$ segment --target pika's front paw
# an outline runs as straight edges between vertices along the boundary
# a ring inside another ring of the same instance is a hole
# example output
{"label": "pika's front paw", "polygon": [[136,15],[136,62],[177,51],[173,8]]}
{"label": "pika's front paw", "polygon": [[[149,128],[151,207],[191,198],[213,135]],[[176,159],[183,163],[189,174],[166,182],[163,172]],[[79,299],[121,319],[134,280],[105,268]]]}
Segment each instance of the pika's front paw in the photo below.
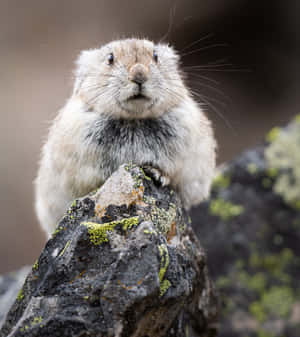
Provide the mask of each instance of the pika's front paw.
{"label": "pika's front paw", "polygon": [[170,178],[162,174],[162,172],[158,169],[154,168],[150,166],[144,166],[143,168],[146,174],[148,175],[156,181],[162,186],[166,186],[170,184]]}

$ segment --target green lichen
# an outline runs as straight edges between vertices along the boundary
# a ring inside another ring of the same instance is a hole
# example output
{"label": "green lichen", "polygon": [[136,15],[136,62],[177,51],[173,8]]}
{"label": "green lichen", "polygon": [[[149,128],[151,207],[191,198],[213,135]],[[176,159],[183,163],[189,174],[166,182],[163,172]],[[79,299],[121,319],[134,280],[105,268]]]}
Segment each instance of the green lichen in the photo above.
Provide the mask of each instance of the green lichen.
{"label": "green lichen", "polygon": [[281,130],[279,127],[275,127],[273,128],[267,133],[266,137],[266,141],[271,143],[278,139],[278,138],[280,134]]}
{"label": "green lichen", "polygon": [[76,207],[77,203],[77,200],[76,199],[72,202],[71,207]]}
{"label": "green lichen", "polygon": [[154,205],[152,205],[150,216],[149,220],[151,220],[159,232],[160,233],[164,235],[168,235],[167,234],[171,229],[172,223],[175,221],[176,217],[176,206],[172,203],[169,204],[169,209],[167,210],[163,208],[160,208]]}
{"label": "green lichen", "polygon": [[157,235],[157,232],[154,230],[146,230],[148,229],[144,230],[144,233],[147,234],[153,235]]}
{"label": "green lichen", "polygon": [[167,280],[163,280],[160,284],[160,297],[162,297],[164,295],[171,285],[170,281],[166,279]]}
{"label": "green lichen", "polygon": [[213,181],[212,187],[215,188],[219,188],[217,189],[223,188],[227,188],[230,184],[231,180],[229,176],[221,173],[218,175],[217,175]]}
{"label": "green lichen", "polygon": [[228,298],[225,294],[233,291],[245,295],[250,301],[248,309],[253,318],[257,320],[257,324],[261,324],[267,322],[278,319],[287,319],[291,314],[295,302],[299,300],[299,289],[294,291],[293,279],[290,273],[300,266],[300,261],[290,248],[282,248],[281,251],[272,253],[260,252],[255,244],[250,244],[252,252],[248,259],[239,258],[235,263],[233,267],[232,272],[227,275],[218,278],[216,284],[223,293],[223,299],[227,309],[229,301],[233,301],[233,306],[231,312],[236,312],[239,307],[239,297]]}
{"label": "green lichen", "polygon": [[228,201],[226,201],[222,199],[212,199],[210,203],[210,210],[211,214],[219,216],[224,221],[228,220],[234,217],[238,216],[244,212],[244,207],[240,205],[234,204]]}
{"label": "green lichen", "polygon": [[90,222],[83,222],[85,223],[81,223],[81,225],[87,226],[90,239],[90,241],[95,245],[99,245],[105,242],[108,242],[108,238],[107,233],[113,231],[116,225],[115,223],[107,223],[101,224]]}
{"label": "green lichen", "polygon": [[18,301],[22,301],[22,300],[24,297],[23,289],[20,289],[19,293],[18,291],[17,299]]}
{"label": "green lichen", "polygon": [[[148,176],[147,178],[143,170],[143,169],[132,163],[130,163],[126,165],[124,167],[127,172],[131,171],[130,173],[135,183],[134,186],[135,190],[136,189],[143,185],[142,184],[143,178],[150,179]],[[138,170],[133,170],[133,169],[137,169]]]}
{"label": "green lichen", "polygon": [[32,269],[35,271],[38,270],[39,265],[38,260],[36,260],[33,265]]}
{"label": "green lichen", "polygon": [[252,175],[253,175],[257,174],[258,170],[258,166],[254,163],[249,163],[247,166],[247,171]]}
{"label": "green lichen", "polygon": [[31,322],[30,324],[32,325],[30,326],[34,326],[41,323],[43,320],[42,316],[37,316],[39,317],[34,317],[34,318]]}
{"label": "green lichen", "polygon": [[267,271],[269,275],[275,279],[279,280],[279,281],[288,283],[290,280],[290,276],[285,272],[288,267],[296,263],[297,263],[297,259],[291,249],[285,248],[278,253],[271,254],[271,253],[263,255],[259,254],[256,252],[251,255],[249,262],[250,267],[253,268],[262,270]]}
{"label": "green lichen", "polygon": [[[31,327],[33,327],[38,324],[41,324],[43,320],[42,316],[36,316],[38,317],[34,317],[32,321],[30,322],[30,326],[27,324],[23,327],[20,328],[20,332],[23,332],[29,329],[31,325]],[[41,327],[44,325],[40,325]]]}
{"label": "green lichen", "polygon": [[279,172],[280,171],[276,168],[270,167],[272,168],[268,168],[266,171],[268,177],[273,178],[277,177]]}
{"label": "green lichen", "polygon": [[159,274],[160,288],[160,297],[162,297],[171,285],[170,281],[166,279],[164,281],[164,277],[166,272],[169,265],[169,255],[167,246],[164,244],[162,244],[158,246],[160,257],[161,258]]}
{"label": "green lichen", "polygon": [[285,319],[288,317],[291,312],[294,301],[294,295],[293,291],[290,287],[282,286],[273,286],[262,294],[261,300],[252,302],[249,308],[250,311],[253,315],[258,321],[263,322],[267,319],[267,317],[273,316]]}
{"label": "green lichen", "polygon": [[83,225],[88,228],[89,238],[90,236],[90,241],[95,245],[99,245],[105,242],[108,242],[108,233],[113,231],[117,225],[120,225],[124,231],[126,231],[134,226],[138,226],[139,218],[137,217],[134,217],[130,218],[126,218],[119,221],[114,221],[107,223],[102,224],[91,222],[82,222],[81,225]]}
{"label": "green lichen", "polygon": [[139,222],[139,218],[137,217],[133,217],[131,218],[126,218],[116,223],[123,225],[122,226],[123,230],[126,231],[129,229],[130,229],[135,226],[135,227],[137,226]]}
{"label": "green lichen", "polygon": [[67,242],[64,247],[60,254],[59,253],[59,257],[63,256],[65,252],[70,244],[71,241],[70,240],[68,241]]}
{"label": "green lichen", "polygon": [[149,181],[151,181],[151,178],[145,174],[144,170],[141,168],[140,167],[141,172],[142,172],[145,179]]}
{"label": "green lichen", "polygon": [[300,209],[300,131],[300,123],[295,123],[295,122],[285,129],[280,130],[274,140],[265,150],[265,158],[272,173],[273,170],[273,177],[275,180],[273,187],[274,192],[282,197],[287,204],[296,209]]}
{"label": "green lichen", "polygon": [[[53,238],[59,233],[66,228],[63,226],[58,226],[54,232],[52,234],[52,238]],[[58,222],[60,223],[64,218],[65,217],[67,216],[65,216]]]}

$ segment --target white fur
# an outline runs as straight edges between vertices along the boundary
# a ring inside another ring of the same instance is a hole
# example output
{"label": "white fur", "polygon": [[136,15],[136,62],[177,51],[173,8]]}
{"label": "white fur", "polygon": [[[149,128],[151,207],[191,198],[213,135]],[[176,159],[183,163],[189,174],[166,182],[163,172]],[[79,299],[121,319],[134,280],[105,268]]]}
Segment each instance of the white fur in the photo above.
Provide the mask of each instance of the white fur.
{"label": "white fur", "polygon": [[[216,144],[210,122],[190,95],[183,82],[178,67],[178,57],[172,49],[165,45],[155,46],[151,41],[131,39],[127,40],[115,41],[101,48],[82,52],[77,62],[76,77],[73,94],[52,124],[47,141],[43,148],[39,171],[36,181],[36,211],[41,225],[49,236],[73,199],[83,196],[101,185],[107,177],[107,171],[101,167],[102,156],[97,144],[85,141],[87,133],[103,115],[110,115],[116,118],[130,119],[157,118],[171,111],[180,127],[180,137],[184,139],[183,143],[179,144],[177,157],[171,160],[161,157],[155,164],[173,187],[178,190],[187,209],[196,204],[208,196],[211,182],[214,174]],[[129,73],[137,62],[143,65],[148,79],[144,86],[143,92],[149,99],[136,102],[127,99],[137,92],[136,85],[129,80]],[[107,54],[114,52],[116,60],[114,66],[107,65]],[[138,153],[138,165],[148,160],[147,153]],[[157,64],[153,61],[152,54],[154,47],[157,51],[160,60]],[[125,161],[124,153],[115,154],[121,163]]]}

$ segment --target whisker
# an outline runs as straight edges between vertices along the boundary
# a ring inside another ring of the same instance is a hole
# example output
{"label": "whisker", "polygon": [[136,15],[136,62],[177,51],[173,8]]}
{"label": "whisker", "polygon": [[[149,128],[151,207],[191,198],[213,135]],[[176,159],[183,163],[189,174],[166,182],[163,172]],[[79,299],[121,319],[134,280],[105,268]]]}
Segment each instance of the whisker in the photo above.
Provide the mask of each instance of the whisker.
{"label": "whisker", "polygon": [[224,43],[218,43],[216,44],[210,45],[196,49],[188,52],[181,55],[181,57],[186,57],[184,56],[190,55],[197,52],[206,50],[218,47],[228,47],[228,44]]}
{"label": "whisker", "polygon": [[201,75],[197,73],[187,73],[189,72],[186,73],[188,77],[193,76],[206,80],[217,85],[221,84],[220,83],[220,82],[203,75]]}
{"label": "whisker", "polygon": [[158,42],[159,43],[161,43],[168,37],[172,30],[175,16],[176,10],[176,4],[177,6],[176,2],[171,9],[169,15],[169,20],[167,32],[162,36]]}
{"label": "whisker", "polygon": [[182,51],[186,50],[200,42],[205,40],[209,38],[214,36],[214,33],[210,33],[197,40],[189,44],[182,49],[178,51],[180,52],[178,53],[184,52]]}
{"label": "whisker", "polygon": [[193,95],[197,96],[202,99],[202,98],[206,98],[205,99],[213,101],[219,104],[224,107],[227,107],[227,104],[224,102],[215,98],[211,97],[210,97],[199,92],[194,90],[195,89],[191,89],[190,91]]}
{"label": "whisker", "polygon": [[[197,83],[195,84],[209,89],[219,94],[225,99],[229,102],[232,102],[231,98],[224,93],[223,91],[208,84],[200,82],[200,81],[195,82],[194,80],[194,83]],[[193,81],[192,79],[191,81]]]}
{"label": "whisker", "polygon": [[[215,106],[215,105],[210,102],[209,102],[207,98],[202,96],[200,99],[209,107],[224,121],[226,126],[230,129],[231,129],[234,134],[237,135],[236,131],[233,127],[231,123],[229,121]],[[200,104],[203,104],[201,101]]]}

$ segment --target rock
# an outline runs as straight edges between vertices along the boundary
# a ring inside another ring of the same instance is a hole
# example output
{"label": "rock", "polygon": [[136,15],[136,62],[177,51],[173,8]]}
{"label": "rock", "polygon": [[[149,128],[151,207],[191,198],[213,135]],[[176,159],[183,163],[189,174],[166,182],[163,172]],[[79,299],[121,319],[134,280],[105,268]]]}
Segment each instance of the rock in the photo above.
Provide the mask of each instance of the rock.
{"label": "rock", "polygon": [[124,165],[97,191],[84,198],[76,200],[59,223],[57,228],[27,278],[24,285],[11,309],[1,330],[0,336],[60,337],[89,336],[151,337],[170,336],[216,336],[217,301],[207,273],[206,258],[189,224],[176,193],[166,187],[162,187],[150,177],[146,176],[142,169],[133,165]]}
{"label": "rock", "polygon": [[208,264],[210,272],[215,279],[220,292],[223,304],[220,332],[221,337],[277,337],[282,336],[299,337],[300,325],[300,216],[300,115],[285,128],[274,128],[270,132],[265,143],[243,154],[223,168],[215,182],[210,200],[202,204],[192,214],[194,230],[208,253]]}
{"label": "rock", "polygon": [[31,266],[25,266],[18,271],[9,273],[0,277],[0,328],[2,325],[5,317],[9,309],[13,303],[19,292],[23,284],[26,277],[31,270]]}

